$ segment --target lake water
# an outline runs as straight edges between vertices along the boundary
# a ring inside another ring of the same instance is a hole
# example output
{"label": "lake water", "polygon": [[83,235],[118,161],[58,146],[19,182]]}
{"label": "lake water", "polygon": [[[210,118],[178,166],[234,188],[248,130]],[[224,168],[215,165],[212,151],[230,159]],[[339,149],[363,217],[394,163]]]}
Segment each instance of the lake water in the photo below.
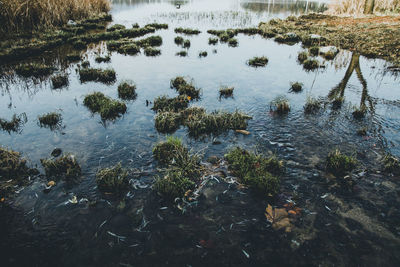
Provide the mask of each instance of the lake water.
{"label": "lake water", "polygon": [[[111,63],[95,63],[96,54],[109,54],[104,43],[91,45],[83,54],[90,62],[92,67],[113,68],[117,74],[117,81],[110,85],[92,82],[82,84],[76,71],[77,64],[68,64],[62,59],[71,48],[63,48],[47,53],[41,60],[52,62],[61,70],[69,74],[69,87],[52,91],[50,81],[21,78],[12,74],[1,77],[0,117],[10,119],[13,114],[26,113],[28,120],[20,133],[0,132],[1,145],[23,153],[31,165],[40,167],[40,159],[48,157],[55,147],[74,154],[82,167],[83,175],[80,183],[72,187],[60,183],[48,194],[43,193],[43,180],[38,179],[18,194],[12,205],[19,212],[8,212],[3,228],[6,238],[1,243],[2,253],[7,252],[6,266],[18,265],[139,266],[176,266],[303,265],[398,266],[400,242],[399,179],[380,173],[380,160],[387,151],[399,157],[400,104],[399,78],[385,68],[391,65],[383,60],[359,57],[360,69],[367,86],[363,86],[354,72],[344,91],[345,101],[342,109],[334,111],[328,103],[317,115],[305,115],[302,109],[309,95],[326,101],[331,90],[341,82],[354,53],[341,50],[333,61],[320,60],[326,68],[306,72],[297,61],[298,52],[303,50],[300,43],[292,46],[283,45],[259,36],[238,35],[238,48],[219,43],[214,46],[208,45],[208,29],[255,27],[261,22],[314,11],[324,11],[327,4],[308,1],[237,1],[232,0],[154,1],[113,1],[113,24],[122,24],[129,28],[132,24],[167,23],[170,29],[155,32],[163,38],[160,57],[147,57],[143,54],[132,56],[111,52]],[[285,160],[287,168],[276,205],[292,203],[302,209],[301,215],[294,221],[291,233],[273,230],[263,214],[268,201],[252,195],[250,191],[238,189],[225,181],[211,180],[205,185],[202,198],[182,214],[181,210],[152,193],[150,186],[157,166],[152,157],[152,146],[166,138],[154,128],[154,113],[146,103],[161,95],[176,96],[175,91],[169,88],[170,80],[177,76],[191,77],[197,87],[202,88],[202,98],[193,104],[212,110],[242,111],[252,116],[247,129],[251,134],[247,136],[232,132],[199,140],[188,137],[186,128],[182,127],[175,133],[195,152],[201,151],[206,159],[210,156],[222,157],[231,147],[239,146],[265,154],[272,153]],[[98,169],[111,166],[119,162],[126,168],[134,169],[140,178],[127,199],[123,211],[116,209],[119,203],[105,199],[96,189],[95,174]],[[103,122],[97,114],[92,114],[83,104],[84,96],[97,90],[117,100],[117,85],[124,80],[133,80],[137,87],[137,99],[127,102],[127,113],[114,121]],[[329,151],[336,148],[355,156],[360,164],[357,170],[357,186],[354,192],[336,192],[324,170],[325,159]],[[200,29],[202,33],[196,36],[184,36],[192,42],[187,57],[175,56],[181,49],[174,42],[176,26]],[[58,110],[63,116],[62,127],[54,131],[38,126],[38,115]],[[291,110],[287,117],[276,116],[270,112],[270,102],[282,94],[290,100]],[[252,68],[245,61],[255,56],[267,56],[270,60],[265,68]],[[365,104],[369,108],[364,120],[353,120],[352,109]],[[224,85],[235,87],[233,98],[219,99],[219,88]],[[301,81],[305,89],[300,93],[289,93],[290,82]],[[78,204],[66,203],[74,195],[95,204],[90,205],[83,200]],[[366,126],[368,133],[366,137],[357,136],[357,130]],[[208,57],[199,58],[199,51],[208,51]]]}

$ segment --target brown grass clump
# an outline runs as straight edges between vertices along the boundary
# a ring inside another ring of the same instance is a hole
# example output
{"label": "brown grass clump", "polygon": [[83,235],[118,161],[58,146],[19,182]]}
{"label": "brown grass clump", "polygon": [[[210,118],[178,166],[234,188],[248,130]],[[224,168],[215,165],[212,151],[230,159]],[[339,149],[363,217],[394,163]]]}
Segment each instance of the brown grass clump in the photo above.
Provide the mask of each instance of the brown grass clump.
{"label": "brown grass clump", "polygon": [[0,25],[2,25],[2,29],[0,31],[8,32],[32,30],[39,29],[44,27],[59,26],[64,24],[71,20],[76,20],[91,17],[110,10],[110,2],[107,0],[65,0],[61,1],[57,0],[2,0],[0,7]]}
{"label": "brown grass clump", "polygon": [[[326,13],[333,14],[364,14],[365,0],[336,0],[330,4],[329,9]],[[389,12],[400,12],[400,0],[375,0],[374,12],[382,12],[380,13]]]}

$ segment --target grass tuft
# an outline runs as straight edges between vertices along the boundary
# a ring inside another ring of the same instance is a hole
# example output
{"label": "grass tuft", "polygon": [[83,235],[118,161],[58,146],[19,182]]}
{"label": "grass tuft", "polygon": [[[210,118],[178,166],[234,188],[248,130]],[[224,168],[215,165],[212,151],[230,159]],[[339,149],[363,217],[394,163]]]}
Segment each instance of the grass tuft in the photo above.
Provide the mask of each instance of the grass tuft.
{"label": "grass tuft", "polygon": [[96,81],[108,84],[106,83],[111,83],[115,82],[116,78],[116,74],[114,70],[110,69],[103,70],[101,69],[89,68],[85,68],[79,70],[80,81],[83,82],[93,81],[98,82]]}
{"label": "grass tuft", "polygon": [[59,113],[55,112],[52,112],[48,113],[38,117],[40,127],[44,127],[49,128],[52,130],[56,129],[60,127],[61,127],[62,119],[62,115]]}
{"label": "grass tuft", "polygon": [[306,103],[304,107],[304,113],[307,114],[316,114],[321,108],[321,104],[319,100],[314,98],[310,96],[308,96],[306,102]]}
{"label": "grass tuft", "polygon": [[63,87],[68,86],[69,83],[68,76],[67,74],[61,74],[51,77],[52,87],[54,89],[58,89]]}
{"label": "grass tuft", "polygon": [[118,87],[118,96],[120,99],[127,100],[134,100],[136,97],[137,96],[136,91],[136,85],[131,82],[125,81],[126,82],[122,82]]}
{"label": "grass tuft", "polygon": [[22,130],[22,126],[27,122],[27,118],[26,113],[23,113],[19,115],[14,114],[9,122],[7,119],[0,118],[0,126],[2,130],[6,131],[10,134],[12,132],[16,132],[20,133]]}
{"label": "grass tuft", "polygon": [[99,190],[105,193],[110,193],[119,196],[125,193],[129,190],[129,185],[128,172],[122,168],[121,163],[119,163],[114,166],[110,168],[104,168],[100,170],[96,173],[96,180],[97,186]]}
{"label": "grass tuft", "polygon": [[269,61],[267,57],[263,56],[264,57],[255,57],[249,60],[247,64],[250,66],[255,67],[263,67],[267,65],[268,61]]}
{"label": "grass tuft", "polygon": [[327,157],[326,162],[326,170],[330,172],[336,176],[337,177],[343,176],[350,172],[356,167],[357,161],[352,157],[341,153],[340,150],[336,149],[336,150],[330,152]]}
{"label": "grass tuft", "polygon": [[60,179],[66,180],[68,182],[75,182],[81,175],[81,169],[78,163],[73,155],[68,154],[54,160],[52,159],[40,159],[41,163],[44,168],[47,178]]}
{"label": "grass tuft", "polygon": [[290,91],[293,92],[297,93],[302,91],[303,87],[303,83],[297,82],[292,82],[291,84]]}
{"label": "grass tuft", "polygon": [[85,96],[84,104],[91,112],[95,113],[99,113],[103,120],[112,120],[120,116],[125,113],[127,108],[125,103],[106,97],[102,92],[96,92]]}
{"label": "grass tuft", "polygon": [[276,113],[279,115],[283,115],[289,113],[290,109],[290,105],[288,99],[284,96],[279,96],[272,100],[270,104],[270,109],[271,111]]}

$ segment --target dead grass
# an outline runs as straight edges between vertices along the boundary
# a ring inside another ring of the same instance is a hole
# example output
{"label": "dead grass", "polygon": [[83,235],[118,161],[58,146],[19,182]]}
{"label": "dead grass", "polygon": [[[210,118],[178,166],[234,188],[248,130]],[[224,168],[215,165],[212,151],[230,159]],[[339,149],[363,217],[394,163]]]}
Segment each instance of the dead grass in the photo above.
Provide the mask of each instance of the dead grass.
{"label": "dead grass", "polygon": [[110,10],[110,2],[107,0],[65,0],[61,1],[57,0],[2,0],[0,6],[0,24],[2,26],[0,31],[9,32],[25,31],[39,29],[44,27],[59,26],[68,22],[68,20],[76,20],[91,17]]}
{"label": "dead grass", "polygon": [[[365,0],[336,0],[331,3],[327,12],[325,13],[337,15],[342,14],[349,14],[354,15],[363,14],[364,8]],[[400,12],[400,0],[375,0],[374,13]]]}

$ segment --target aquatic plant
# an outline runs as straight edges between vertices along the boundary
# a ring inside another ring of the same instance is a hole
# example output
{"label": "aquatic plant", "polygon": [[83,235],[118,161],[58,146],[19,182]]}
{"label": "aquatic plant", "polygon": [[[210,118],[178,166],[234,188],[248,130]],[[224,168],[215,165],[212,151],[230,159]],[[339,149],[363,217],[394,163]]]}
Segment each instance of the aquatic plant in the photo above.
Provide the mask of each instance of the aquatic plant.
{"label": "aquatic plant", "polygon": [[126,29],[126,27],[124,25],[120,24],[115,24],[110,27],[106,29],[108,30],[106,31],[111,32],[121,30]]}
{"label": "aquatic plant", "polygon": [[293,82],[292,81],[290,90],[291,92],[295,92],[297,93],[302,91],[303,83],[297,82]]}
{"label": "aquatic plant", "polygon": [[154,101],[153,107],[152,109],[157,112],[166,111],[171,111],[178,112],[188,107],[189,101],[186,95],[180,95],[178,96],[173,98],[169,98],[166,96],[161,96],[157,97]]}
{"label": "aquatic plant", "polygon": [[158,132],[163,133],[172,133],[176,131],[180,127],[182,119],[182,117],[180,113],[174,112],[164,111],[166,112],[160,112],[156,114],[155,121],[155,127]]}
{"label": "aquatic plant", "polygon": [[59,74],[52,77],[51,76],[52,88],[54,89],[58,89],[67,86],[69,82],[67,74]]}
{"label": "aquatic plant", "polygon": [[44,168],[47,178],[57,179],[62,179],[68,182],[75,182],[81,175],[81,169],[74,155],[68,154],[56,159],[40,159],[41,164]]}
{"label": "aquatic plant", "polygon": [[234,87],[231,87],[223,86],[219,89],[220,97],[229,97],[233,95]]}
{"label": "aquatic plant", "polygon": [[106,97],[103,93],[99,92],[95,92],[85,96],[84,105],[88,108],[94,113],[100,113],[101,118],[104,120],[114,119],[120,116],[125,113],[127,108],[125,103]]}
{"label": "aquatic plant", "polygon": [[228,45],[231,47],[237,47],[238,46],[238,42],[237,39],[234,38],[230,38],[228,41]]}
{"label": "aquatic plant", "polygon": [[200,53],[199,51],[199,56],[200,58],[205,57],[207,57],[208,54],[207,51],[201,51]]}
{"label": "aquatic plant", "polygon": [[177,137],[171,136],[167,136],[166,141],[160,142],[156,144],[153,149],[153,155],[156,160],[161,164],[167,165],[172,163],[173,160],[176,154],[181,153],[188,153],[186,148],[184,146],[181,139]]}
{"label": "aquatic plant", "polygon": [[187,55],[187,51],[183,50],[176,53],[177,56],[186,57]]}
{"label": "aquatic plant", "polygon": [[306,60],[303,63],[303,68],[307,70],[312,70],[316,69],[320,67],[320,65],[318,61],[319,60],[314,59],[310,59],[310,58]]}
{"label": "aquatic plant", "polygon": [[170,85],[171,88],[175,88],[179,95],[183,96],[184,95],[188,96],[190,99],[188,100],[195,99],[199,99],[200,97],[200,89],[196,89],[192,82],[188,83],[185,79],[185,78],[181,76],[177,76],[177,77],[171,80]]}
{"label": "aquatic plant", "polygon": [[366,136],[367,134],[367,128],[365,127],[361,127],[363,128],[359,128],[357,131],[357,135],[362,136]]}
{"label": "aquatic plant", "polygon": [[326,170],[334,175],[338,177],[343,176],[351,171],[356,167],[357,161],[352,157],[341,153],[339,149],[335,149],[328,154],[326,161]]}
{"label": "aquatic plant", "polygon": [[138,23],[134,23],[133,25],[132,23],[132,28],[136,29],[141,27],[140,26]]}
{"label": "aquatic plant", "polygon": [[7,119],[0,118],[0,125],[1,129],[8,132],[8,133],[15,132],[21,132],[22,130],[22,126],[27,122],[27,118],[26,113],[23,113],[19,115],[15,114],[12,117],[10,121],[6,120]]}
{"label": "aquatic plant", "polygon": [[140,47],[141,47],[145,48],[150,46],[151,47],[157,47],[162,45],[163,41],[161,36],[150,36],[150,37],[139,40],[134,43]]}
{"label": "aquatic plant", "polygon": [[180,28],[175,28],[175,33],[179,33],[189,35],[197,35],[201,33],[202,32],[196,29],[184,28],[178,27]]}
{"label": "aquatic plant", "polygon": [[314,46],[309,48],[310,54],[314,56],[318,56],[319,52],[319,48],[318,46]]}
{"label": "aquatic plant", "polygon": [[267,57],[263,56],[261,57],[255,57],[249,60],[248,60],[247,64],[250,66],[255,67],[263,67],[267,65],[268,61],[269,61]]}
{"label": "aquatic plant", "polygon": [[175,169],[173,170],[167,170],[166,174],[162,177],[157,177],[153,186],[153,189],[165,198],[172,200],[177,199],[175,198],[183,197],[185,193],[189,190],[193,190],[195,187],[195,182],[186,176],[184,172]]}
{"label": "aquatic plant", "polygon": [[260,193],[272,196],[278,193],[280,181],[279,177],[284,171],[283,162],[278,160],[275,156],[267,158],[249,152],[241,148],[237,147],[229,151],[225,156],[225,157],[229,164],[229,168],[241,181]]}
{"label": "aquatic plant", "polygon": [[208,40],[208,44],[211,45],[216,45],[218,42],[218,38],[209,38]]}
{"label": "aquatic plant", "polygon": [[270,110],[280,115],[287,114],[290,110],[290,105],[288,99],[284,96],[279,96],[270,102]]}
{"label": "aquatic plant", "polygon": [[382,161],[383,163],[383,168],[385,172],[390,173],[396,175],[400,175],[400,164],[399,159],[392,155],[392,154],[389,153],[385,155]]}
{"label": "aquatic plant", "polygon": [[84,61],[81,63],[81,67],[83,68],[87,68],[90,67],[90,62],[88,61]]}
{"label": "aquatic plant", "polygon": [[81,82],[96,81],[104,83],[111,83],[115,81],[116,79],[116,74],[114,70],[112,69],[107,69],[105,70],[93,68],[85,68],[83,69],[79,69],[79,73],[80,79]]}
{"label": "aquatic plant", "polygon": [[303,51],[299,53],[297,58],[298,60],[301,64],[307,60],[308,58],[308,53],[305,51]]}
{"label": "aquatic plant", "polygon": [[208,134],[219,134],[225,131],[232,130],[243,130],[247,128],[247,121],[253,117],[238,111],[232,113],[221,111],[215,111],[211,113],[201,112],[195,112],[184,118],[183,124],[188,128],[188,132],[190,136],[197,137]]}
{"label": "aquatic plant", "polygon": [[117,49],[118,53],[130,55],[135,55],[141,52],[139,46],[134,43],[130,43],[128,44],[124,44],[122,45]]}
{"label": "aquatic plant", "polygon": [[334,52],[330,51],[327,52],[322,55],[326,60],[331,60],[335,58],[336,54]]}
{"label": "aquatic plant", "polygon": [[256,28],[243,28],[239,29],[235,29],[236,33],[240,33],[248,35],[253,35],[260,34],[263,32],[260,29]]}
{"label": "aquatic plant", "polygon": [[180,45],[182,45],[184,41],[184,38],[180,36],[176,36],[174,39],[175,44]]}
{"label": "aquatic plant", "polygon": [[221,42],[228,42],[228,40],[232,37],[226,32],[223,33],[219,35],[220,41]]}
{"label": "aquatic plant", "polygon": [[82,49],[86,49],[87,45],[87,43],[82,40],[77,40],[73,42],[72,45],[75,49],[81,50]]}
{"label": "aquatic plant", "polygon": [[314,114],[318,112],[321,108],[321,104],[320,101],[310,96],[308,96],[306,102],[305,106],[304,107],[304,113],[307,114]]}
{"label": "aquatic plant", "polygon": [[12,150],[9,150],[0,146],[0,181],[4,181],[12,179],[19,180],[23,179],[28,178],[30,171],[26,164],[26,160],[22,158],[20,153]]}
{"label": "aquatic plant", "polygon": [[144,54],[147,56],[157,56],[161,54],[161,50],[150,47],[146,47],[144,50]]}
{"label": "aquatic plant", "polygon": [[344,97],[342,97],[338,96],[340,97],[335,97],[333,101],[332,102],[332,108],[335,110],[340,109],[344,101]]}
{"label": "aquatic plant", "polygon": [[99,63],[105,62],[109,62],[111,61],[111,57],[108,55],[104,57],[100,56],[97,56],[95,59],[96,62]]}
{"label": "aquatic plant", "polygon": [[154,28],[158,30],[163,29],[168,29],[168,24],[152,23],[150,24],[148,24],[143,27],[150,27]]}
{"label": "aquatic plant", "polygon": [[32,77],[30,76],[37,77],[41,77],[49,75],[53,73],[56,69],[56,68],[42,64],[34,63],[29,63],[27,64],[22,64],[18,65],[15,69],[16,74],[17,74],[24,77]]}
{"label": "aquatic plant", "polygon": [[207,34],[208,33],[212,35],[218,36],[226,32],[223,30],[207,30]]}
{"label": "aquatic plant", "polygon": [[100,170],[96,173],[96,180],[97,186],[99,190],[105,193],[110,193],[116,195],[114,196],[119,196],[123,194],[129,190],[129,185],[128,172],[122,167],[120,162],[114,166],[110,168],[104,168]]}
{"label": "aquatic plant", "polygon": [[290,33],[286,33],[282,35],[279,35],[275,37],[275,41],[279,43],[283,43],[291,45],[296,43],[300,41],[300,37],[295,33],[291,32]]}
{"label": "aquatic plant", "polygon": [[49,112],[51,113],[47,113],[38,117],[40,127],[47,127],[53,130],[61,126],[62,120],[62,116],[60,113],[54,112]]}
{"label": "aquatic plant", "polygon": [[118,91],[118,97],[124,100],[134,100],[136,97],[137,96],[136,91],[136,85],[131,82],[125,81],[120,84],[117,89]]}
{"label": "aquatic plant", "polygon": [[186,39],[185,41],[184,39],[183,46],[185,48],[190,48],[191,44],[190,40]]}
{"label": "aquatic plant", "polygon": [[361,108],[354,107],[353,110],[352,114],[355,119],[359,120],[364,118],[367,111],[367,108],[364,106],[359,107]]}

